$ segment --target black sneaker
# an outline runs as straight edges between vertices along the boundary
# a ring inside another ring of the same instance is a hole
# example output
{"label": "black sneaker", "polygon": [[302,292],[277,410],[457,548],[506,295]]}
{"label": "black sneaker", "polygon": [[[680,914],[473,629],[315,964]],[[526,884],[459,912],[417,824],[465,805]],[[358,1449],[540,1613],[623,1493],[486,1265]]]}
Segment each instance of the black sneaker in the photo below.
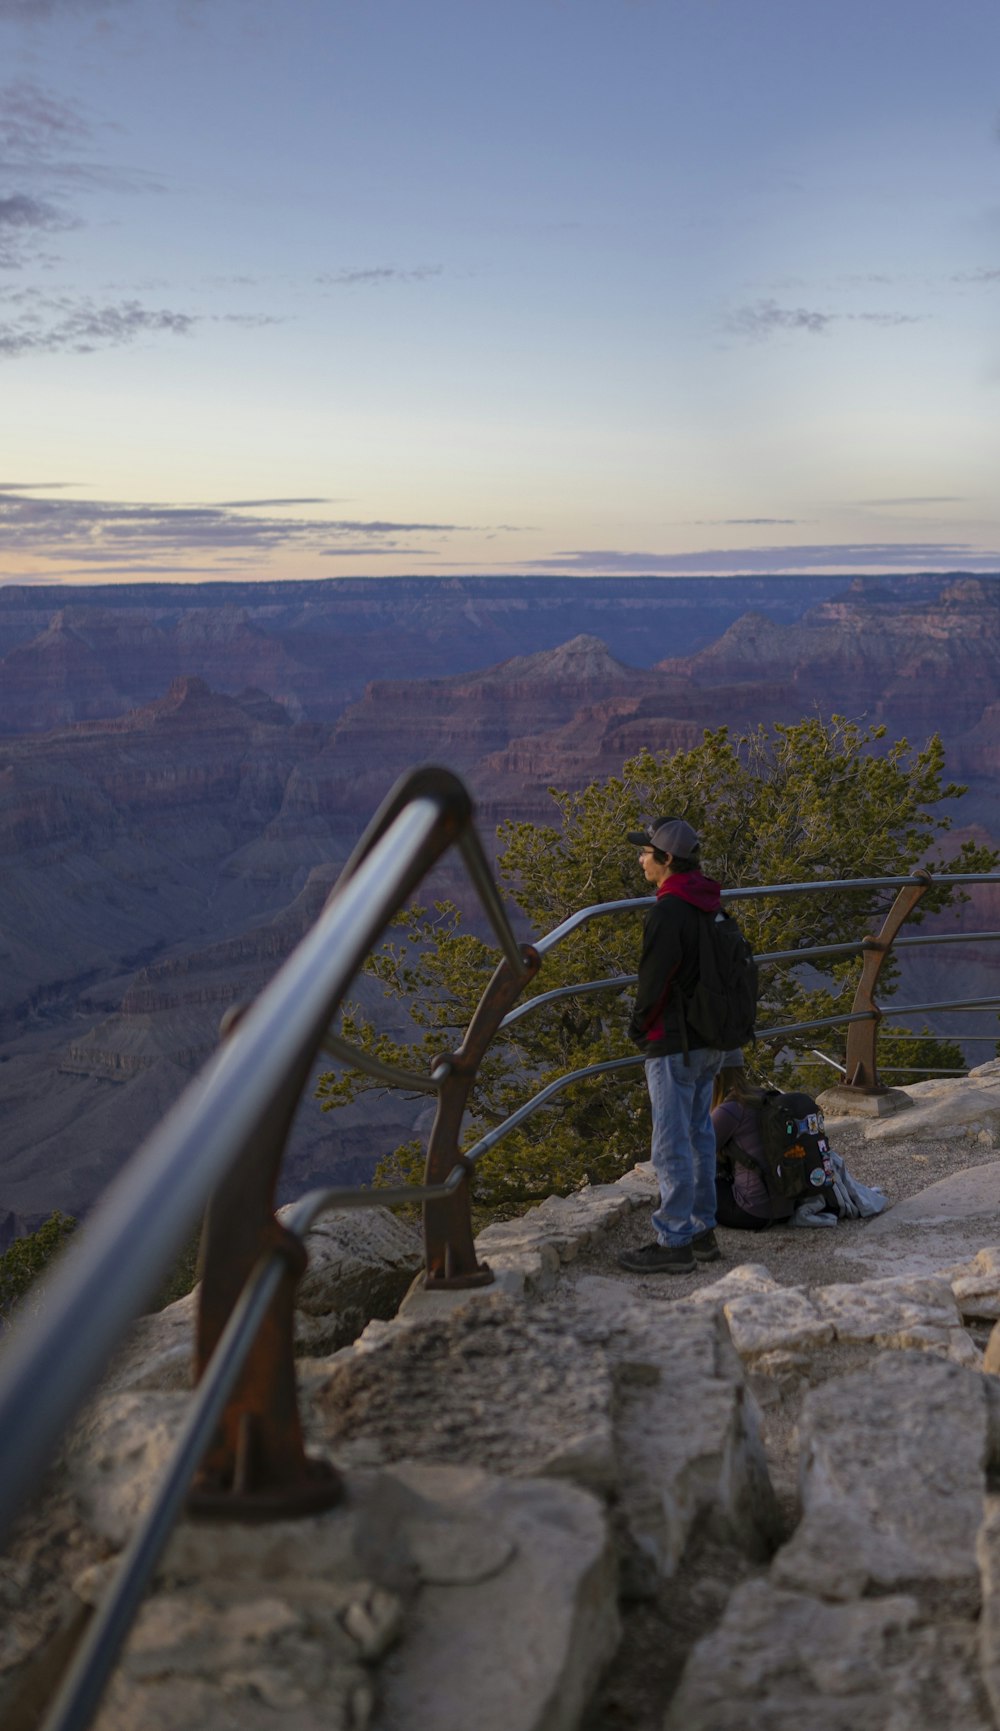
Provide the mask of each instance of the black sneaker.
{"label": "black sneaker", "polygon": [[721,1259],[722,1254],[716,1239],[714,1229],[708,1229],[695,1237],[692,1241],[691,1246],[694,1257],[701,1262],[709,1262]]}
{"label": "black sneaker", "polygon": [[694,1272],[696,1265],[695,1257],[690,1244],[678,1247],[664,1246],[655,1242],[635,1250],[621,1252],[618,1257],[619,1265],[632,1272],[645,1273],[669,1273],[682,1274]]}

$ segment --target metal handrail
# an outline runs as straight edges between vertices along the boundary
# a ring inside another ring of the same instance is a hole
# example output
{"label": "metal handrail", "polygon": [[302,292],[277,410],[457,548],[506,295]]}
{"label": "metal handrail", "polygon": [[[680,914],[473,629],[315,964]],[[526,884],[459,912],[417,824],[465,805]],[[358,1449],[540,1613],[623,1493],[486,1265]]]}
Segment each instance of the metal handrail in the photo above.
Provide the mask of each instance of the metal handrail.
{"label": "metal handrail", "polygon": [[[561,999],[604,991],[622,990],[637,983],[638,974],[630,974],[556,988],[525,1000],[503,1018],[500,1028],[508,1028],[538,1008]],[[830,956],[863,954],[867,941],[862,939],[851,942],[755,954],[757,966],[790,962],[802,963]],[[993,941],[1000,941],[1000,931],[919,935],[895,940],[894,948]],[[655,898],[644,898],[639,902],[610,903],[582,911],[591,917],[603,912],[617,911],[650,905]],[[375,1060],[356,1058],[357,1067],[375,1074]],[[568,935],[563,926],[548,936],[558,941],[557,934]],[[534,947],[541,954],[548,941],[543,939]],[[780,887],[772,893],[780,894]]]}
{"label": "metal handrail", "polygon": [[[489,1131],[464,1153],[464,1159],[473,1164],[556,1095],[571,1084],[599,1074],[643,1064],[642,1052],[582,1067],[555,1079],[501,1123]],[[883,1009],[848,1013],[759,1030],[757,1038],[785,1037],[819,1028],[842,1026],[879,1019],[886,1016],[933,1010],[957,1010],[1000,1007],[1000,995],[991,998],[944,1002],[925,1005],[890,1006]],[[844,1068],[821,1054],[815,1054],[843,1073]],[[596,989],[597,982],[592,982],[589,989]],[[581,988],[566,988],[570,991]]]}
{"label": "metal handrail", "polygon": [[[471,800],[459,779],[441,771],[418,773],[364,855],[354,859],[313,928],[238,1024],[229,1038],[116,1180],[64,1256],[49,1285],[44,1311],[22,1322],[7,1341],[0,1365],[0,1538],[39,1478],[62,1431],[86,1396],[133,1317],[158,1288],[213,1192],[249,1154],[256,1155],[262,1135],[286,1128],[333,1014],[369,951],[426,871],[471,822]],[[520,955],[508,921],[504,948]],[[492,915],[505,920],[502,904],[496,897]]]}
{"label": "metal handrail", "polygon": [[[758,899],[766,896],[775,899],[833,891],[856,891],[880,888],[900,888],[913,885],[914,874],[860,879],[818,879],[784,885],[746,886],[723,889],[720,896],[723,902],[739,899]],[[652,905],[656,897],[646,896],[596,904],[573,913],[547,934],[536,941],[534,946],[539,955],[544,955],[573,932],[596,917],[638,910]],[[934,874],[934,885],[958,885],[1000,881],[996,873]]]}

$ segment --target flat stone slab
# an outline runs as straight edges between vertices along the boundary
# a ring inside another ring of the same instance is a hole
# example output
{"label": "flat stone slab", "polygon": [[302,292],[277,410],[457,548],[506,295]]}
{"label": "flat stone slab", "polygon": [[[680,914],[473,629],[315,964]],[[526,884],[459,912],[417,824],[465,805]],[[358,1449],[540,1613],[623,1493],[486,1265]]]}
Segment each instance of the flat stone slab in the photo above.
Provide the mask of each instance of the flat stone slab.
{"label": "flat stone slab", "polygon": [[863,1371],[832,1379],[806,1395],[799,1422],[802,1519],[788,1544],[776,1554],[771,1573],[774,1584],[836,1601],[878,1593],[926,1591],[936,1609],[975,1615],[980,1591],[976,1544],[982,1517],[986,1467],[990,1448],[990,1418],[985,1377],[928,1352],[885,1352]]}
{"label": "flat stone slab", "polygon": [[938,1140],[972,1137],[993,1145],[1000,1143],[1000,1060],[992,1060],[970,1072],[967,1078],[937,1078],[908,1085],[904,1090],[913,1103],[911,1110],[868,1123],[865,1128],[865,1140],[894,1140],[930,1137]]}
{"label": "flat stone slab", "polygon": [[734,1345],[742,1358],[750,1361],[779,1350],[783,1352],[810,1351],[833,1342],[835,1334],[833,1320],[822,1315],[806,1289],[799,1287],[782,1287],[772,1290],[742,1295],[725,1302],[723,1310]]}
{"label": "flat stone slab", "polygon": [[497,1731],[575,1731],[589,1696],[618,1643],[617,1572],[604,1512],[592,1497],[570,1485],[536,1481],[498,1481],[475,1473],[444,1497],[452,1468],[405,1469],[407,1485],[441,1501],[450,1517],[499,1535],[512,1546],[509,1561],[473,1586],[427,1576],[403,1626],[401,1642],[379,1671],[378,1731]]}
{"label": "flat stone slab", "polygon": [[779,1283],[763,1264],[745,1263],[731,1268],[723,1275],[689,1294],[679,1301],[679,1309],[710,1307],[721,1308],[731,1300],[753,1294],[779,1291]]}
{"label": "flat stone slab", "polygon": [[941,1270],[942,1277],[947,1278],[963,1317],[968,1321],[1000,1319],[1000,1246],[986,1246],[968,1261]]}
{"label": "flat stone slab", "polygon": [[785,1590],[766,1580],[754,1580],[735,1589],[719,1625],[694,1648],[665,1719],[665,1731],[861,1731],[993,1731],[993,1719],[977,1667],[975,1623],[957,1619],[922,1626],[917,1601],[908,1595],[895,1595],[843,1604],[829,1604],[807,1593]]}
{"label": "flat stone slab", "polygon": [[817,1101],[829,1124],[838,1114],[851,1118],[880,1119],[903,1110],[910,1110],[913,1104],[907,1092],[899,1088],[886,1088],[879,1094],[866,1094],[846,1084],[835,1084],[817,1095]]}
{"label": "flat stone slab", "polygon": [[915,1348],[939,1352],[962,1364],[979,1367],[979,1353],[964,1327],[952,1285],[943,1277],[908,1278],[891,1277],[857,1284],[839,1284],[813,1289],[811,1299],[820,1315],[832,1324],[836,1340],[842,1343],[868,1343],[892,1350]]}
{"label": "flat stone slab", "polygon": [[622,1559],[626,1585],[633,1594],[654,1590],[657,1580],[673,1576],[694,1533],[705,1530],[735,1542],[752,1555],[766,1556],[778,1529],[777,1511],[759,1433],[760,1415],[719,1314],[711,1307],[652,1306],[628,1283],[591,1275],[578,1282],[566,1321],[584,1354],[599,1345],[611,1367],[614,1381],[614,1432],[617,1463],[617,1506],[630,1542]]}
{"label": "flat stone slab", "polygon": [[554,1474],[605,1487],[615,1480],[611,1370],[600,1342],[593,1341],[586,1351],[558,1317],[543,1309],[530,1314],[515,1299],[487,1288],[487,1295],[450,1313],[368,1331],[360,1346],[338,1355],[311,1388],[309,1442],[347,1465],[374,1466],[405,1459],[462,1463],[519,1475]]}
{"label": "flat stone slab", "polygon": [[[613,1556],[603,1510],[594,1498],[570,1485],[534,1481],[505,1482],[473,1469],[410,1467],[350,1478],[344,1505],[326,1515],[270,1527],[182,1526],[171,1543],[153,1593],[145,1602],[98,1716],[94,1731],[270,1731],[368,1731],[465,1731],[473,1719],[478,1731],[571,1731],[619,1636]],[[77,1584],[83,1598],[101,1586],[99,1569]]]}
{"label": "flat stone slab", "polygon": [[[553,1289],[560,1268],[608,1231],[621,1218],[638,1207],[652,1206],[660,1193],[650,1162],[639,1163],[614,1184],[587,1186],[567,1197],[551,1196],[513,1220],[492,1223],[476,1239],[476,1252],[493,1272],[496,1287],[514,1296],[542,1295]],[[456,1295],[415,1289],[408,1295],[403,1309],[410,1315],[440,1314],[455,1306],[440,1302]],[[459,1295],[457,1304],[469,1301]]]}
{"label": "flat stone slab", "polygon": [[927,1228],[984,1218],[995,1221],[1000,1205],[1000,1160],[990,1162],[950,1175],[899,1203],[866,1224],[866,1242],[892,1236],[905,1226]]}

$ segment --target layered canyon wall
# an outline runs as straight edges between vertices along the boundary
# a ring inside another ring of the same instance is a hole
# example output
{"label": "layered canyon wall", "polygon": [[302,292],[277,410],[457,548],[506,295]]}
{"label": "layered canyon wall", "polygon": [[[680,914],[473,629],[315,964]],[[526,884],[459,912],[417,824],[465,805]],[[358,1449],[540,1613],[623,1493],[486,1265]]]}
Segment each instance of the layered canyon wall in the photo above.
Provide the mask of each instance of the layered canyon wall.
{"label": "layered canyon wall", "polygon": [[[324,632],[334,640],[330,596],[320,596],[307,684],[309,597],[264,584],[245,606],[150,586],[116,606],[94,591],[53,618],[32,591],[19,611],[0,590],[0,619],[35,634],[9,646],[0,670],[0,712],[17,710],[17,674],[35,657],[30,706],[0,741],[0,1208],[28,1223],[55,1208],[84,1211],[211,1050],[223,1008],[255,995],[314,918],[351,846],[396,776],[419,761],[442,761],[467,776],[488,842],[502,819],[554,820],[549,786],[576,788],[613,773],[636,751],[690,748],[709,726],[751,727],[817,712],[879,721],[918,744],[935,728],[946,740],[949,769],[970,785],[955,813],[960,832],[1000,839],[1000,581],[972,578],[891,593],[863,581],[784,620],[751,607],[691,653],[648,659],[693,628],[690,598],[679,592],[674,640],[669,631],[672,584],[538,584],[539,618],[525,612],[525,588],[422,583],[402,586],[391,617],[392,586],[363,585],[345,614],[338,652],[355,679],[378,651],[380,673],[352,701],[331,660],[319,680]],[[356,1179],[411,1130],[413,1108],[393,1100],[375,1125],[359,1107],[327,1119],[307,1100],[293,1139],[288,1181],[292,1190],[317,1177]],[[563,629],[575,594],[578,625],[603,617],[609,632],[569,631],[564,641],[473,670],[463,663],[506,631]],[[1000,925],[1000,896],[979,898],[979,925]],[[619,649],[622,635],[645,642],[644,664],[629,664]],[[717,586],[710,587],[702,626],[721,616]],[[986,953],[976,965],[983,991],[997,970]],[[88,660],[62,653],[89,632]]]}

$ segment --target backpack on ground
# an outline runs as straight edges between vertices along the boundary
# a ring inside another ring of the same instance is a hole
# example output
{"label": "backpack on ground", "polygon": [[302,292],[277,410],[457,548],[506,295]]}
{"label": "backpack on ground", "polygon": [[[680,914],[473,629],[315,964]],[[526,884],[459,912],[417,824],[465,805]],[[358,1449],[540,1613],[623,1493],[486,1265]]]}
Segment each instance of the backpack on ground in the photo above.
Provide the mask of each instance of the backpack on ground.
{"label": "backpack on ground", "polygon": [[811,1096],[800,1092],[786,1093],[770,1090],[764,1093],[759,1109],[759,1128],[762,1150],[761,1172],[769,1195],[799,1201],[826,1192],[831,1199],[835,1174],[825,1133],[823,1113]]}
{"label": "backpack on ground", "polygon": [[758,994],[758,971],[751,947],[737,923],[728,913],[699,914],[699,966],[697,983],[683,1005],[683,1027],[698,1035],[709,1047],[725,1051],[744,1046],[753,1038]]}

